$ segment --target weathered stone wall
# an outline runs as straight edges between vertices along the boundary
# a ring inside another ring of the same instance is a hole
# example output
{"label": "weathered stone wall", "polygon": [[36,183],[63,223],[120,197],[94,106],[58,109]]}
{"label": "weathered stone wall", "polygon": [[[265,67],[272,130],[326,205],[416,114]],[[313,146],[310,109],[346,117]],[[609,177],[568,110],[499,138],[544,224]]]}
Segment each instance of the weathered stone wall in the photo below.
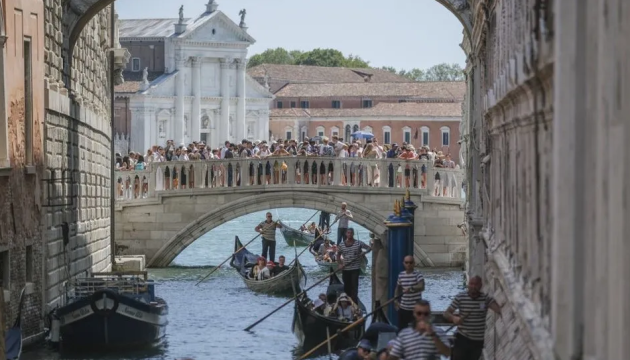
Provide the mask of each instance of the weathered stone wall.
{"label": "weathered stone wall", "polygon": [[[106,8],[89,21],[82,32],[74,48],[71,70],[69,74],[70,84],[63,84],[64,72],[62,55],[64,36],[68,37],[62,24],[63,10],[62,0],[50,0],[46,3],[46,54],[47,100],[45,132],[46,164],[45,178],[55,179],[54,186],[46,190],[46,197],[55,206],[47,208],[46,221],[47,260],[46,301],[53,307],[63,293],[63,283],[68,279],[91,272],[104,271],[111,268],[110,224],[111,164],[111,94],[109,49],[113,47],[111,35],[111,8]],[[69,223],[68,243],[64,245],[62,223]],[[69,96],[67,88],[72,92]]]}
{"label": "weathered stone wall", "polygon": [[471,228],[471,271],[485,277],[485,289],[503,303],[503,319],[488,315],[485,354],[487,359],[521,359],[544,358],[552,353],[550,330],[551,292],[551,205],[553,85],[552,17],[548,2],[532,0],[515,1],[499,0],[471,0],[474,11],[474,28],[471,35],[470,80],[473,86],[470,137],[471,188],[469,213]]}
{"label": "weathered stone wall", "polygon": [[[22,1],[6,0],[4,6],[5,13],[0,15],[6,19],[5,27],[8,39],[1,49],[4,62],[1,69],[5,98],[0,99],[0,106],[7,106],[0,113],[6,113],[10,168],[0,168],[0,266],[3,295],[5,300],[3,312],[4,324],[11,326],[16,319],[19,307],[19,300],[22,289],[27,288],[22,313],[22,328],[26,338],[43,332],[42,311],[42,185],[43,156],[42,141],[42,133],[44,118],[44,101],[41,86],[43,82],[43,50],[37,47],[44,37],[40,22],[43,17],[43,7],[40,1]],[[30,60],[28,54],[24,55],[24,37],[31,37]],[[26,82],[30,82],[32,93],[28,95],[24,91]],[[27,108],[32,109],[30,120],[27,115]],[[27,64],[30,65],[30,79],[28,73]],[[27,96],[30,101],[30,105],[26,102]],[[0,140],[4,145],[5,138]]]}

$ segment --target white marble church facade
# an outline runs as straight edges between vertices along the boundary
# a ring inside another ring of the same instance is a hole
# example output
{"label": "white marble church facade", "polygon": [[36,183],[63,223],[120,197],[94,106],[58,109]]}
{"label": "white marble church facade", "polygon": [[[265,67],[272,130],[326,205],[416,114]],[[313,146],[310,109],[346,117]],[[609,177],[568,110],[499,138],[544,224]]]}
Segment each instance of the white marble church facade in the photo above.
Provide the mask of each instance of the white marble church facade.
{"label": "white marble church facade", "polygon": [[269,139],[269,105],[274,97],[268,90],[246,74],[247,48],[256,41],[247,33],[243,13],[240,26],[236,24],[220,11],[214,1],[209,1],[205,14],[191,19],[183,19],[183,8],[178,19],[160,19],[120,20],[120,41],[131,50],[133,67],[134,50],[142,51],[142,45],[164,41],[164,72],[152,81],[148,81],[148,69],[144,67],[144,73],[137,92],[129,95],[129,108],[131,116],[130,150],[145,152],[153,145],[165,145],[167,140],[174,140],[176,145],[187,144],[193,141],[203,141],[213,147],[218,147],[226,141],[239,142],[243,139],[258,140]]}

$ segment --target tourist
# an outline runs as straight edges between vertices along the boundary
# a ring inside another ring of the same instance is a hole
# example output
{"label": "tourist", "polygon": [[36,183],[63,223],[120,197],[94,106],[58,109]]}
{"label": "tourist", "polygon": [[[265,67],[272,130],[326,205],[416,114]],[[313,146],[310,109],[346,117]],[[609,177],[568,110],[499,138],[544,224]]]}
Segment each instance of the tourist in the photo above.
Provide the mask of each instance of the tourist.
{"label": "tourist", "polygon": [[289,267],[285,265],[286,258],[284,257],[286,256],[281,255],[279,258],[278,265],[275,265],[273,268],[272,272],[272,276],[276,276],[285,271],[289,269]]}
{"label": "tourist", "polygon": [[414,269],[414,257],[410,255],[404,257],[403,265],[405,270],[399,273],[396,290],[396,297],[401,296],[400,301],[396,300],[395,303],[398,313],[398,327],[402,329],[407,327],[413,320],[413,310],[416,303],[422,299],[422,293],[425,287],[425,283],[423,275],[418,271]]}
{"label": "tourist", "polygon": [[341,321],[354,322],[359,316],[359,310],[356,304],[346,293],[342,293],[337,300],[335,304],[332,309],[332,316],[337,317]]}
{"label": "tourist", "polygon": [[[327,309],[329,306],[326,294],[322,293],[320,293],[317,299],[314,300],[312,304],[312,310],[320,314],[325,314]],[[330,312],[330,309],[328,309],[328,312]]]}
{"label": "tourist", "polygon": [[[344,285],[344,291],[354,302],[358,302],[358,292],[361,261],[364,256],[371,251],[370,246],[358,240],[354,239],[354,229],[348,227],[345,241],[338,246],[337,257],[338,269],[342,269],[342,278]],[[365,253],[362,249],[366,249]]]}
{"label": "tourist", "polygon": [[337,244],[338,245],[346,238],[346,234],[349,224],[349,220],[353,218],[352,213],[347,208],[347,203],[342,201],[341,206],[341,211],[337,215],[335,221],[339,221],[338,229]]}
{"label": "tourist", "polygon": [[[501,308],[495,300],[488,294],[481,292],[482,286],[482,279],[478,276],[474,276],[469,281],[467,290],[456,295],[453,301],[444,314],[445,318],[458,326],[453,351],[453,360],[478,360],[483,352],[486,318],[488,307],[501,317]],[[459,310],[459,315],[454,314],[456,310]]]}
{"label": "tourist", "polygon": [[372,352],[372,347],[370,343],[367,339],[362,339],[359,343],[357,347],[357,351],[358,359],[363,360],[369,360]]}
{"label": "tourist", "polygon": [[431,310],[430,303],[425,300],[420,300],[414,307],[414,321],[413,325],[400,331],[388,358],[388,360],[408,359],[438,359],[440,355],[449,356],[451,351],[448,343],[448,339],[445,332],[438,328],[433,328],[430,322]]}
{"label": "tourist", "polygon": [[266,212],[266,220],[262,222],[257,226],[256,225],[255,231],[262,234],[262,251],[261,255],[267,258],[271,261],[275,261],[276,235],[276,228],[283,228],[279,221],[275,222],[273,221],[271,212]]}
{"label": "tourist", "polygon": [[265,258],[261,256],[260,255],[257,259],[257,263],[252,268],[249,274],[249,278],[257,279],[258,276],[260,272],[264,271],[266,268],[266,264],[267,262]]}
{"label": "tourist", "polygon": [[266,280],[272,277],[273,275],[273,270],[276,264],[272,261],[268,261],[265,268],[260,271],[257,275],[256,280]]}

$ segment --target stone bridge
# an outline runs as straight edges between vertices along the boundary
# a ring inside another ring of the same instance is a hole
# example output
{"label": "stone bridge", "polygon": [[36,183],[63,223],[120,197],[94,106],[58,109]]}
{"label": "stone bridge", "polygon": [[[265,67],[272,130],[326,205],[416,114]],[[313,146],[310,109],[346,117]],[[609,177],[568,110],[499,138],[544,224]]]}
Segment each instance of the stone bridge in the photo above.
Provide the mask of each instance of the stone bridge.
{"label": "stone bridge", "polygon": [[462,187],[463,172],[458,169],[435,168],[427,162],[416,160],[383,159],[377,160],[306,157],[278,157],[269,159],[231,159],[221,160],[155,163],[141,171],[120,171],[116,172],[117,194],[115,220],[115,238],[119,254],[145,255],[151,267],[167,267],[176,256],[199,237],[221,224],[249,213],[276,208],[296,207],[325,211],[332,213],[339,211],[340,203],[345,201],[353,212],[355,222],[382,237],[386,231],[383,222],[391,212],[395,199],[402,199],[407,191],[419,207],[415,213],[415,255],[418,263],[427,266],[459,266],[465,262],[467,253],[467,240],[457,225],[464,222]]}

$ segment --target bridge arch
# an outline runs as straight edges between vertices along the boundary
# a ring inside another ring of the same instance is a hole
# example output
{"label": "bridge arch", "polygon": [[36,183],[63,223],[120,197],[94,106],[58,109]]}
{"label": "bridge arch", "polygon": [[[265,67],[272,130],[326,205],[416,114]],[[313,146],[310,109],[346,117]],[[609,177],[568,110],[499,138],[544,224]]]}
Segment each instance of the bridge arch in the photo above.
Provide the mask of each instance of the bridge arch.
{"label": "bridge arch", "polygon": [[[386,209],[376,210],[365,206],[343,193],[332,193],[325,195],[317,192],[299,191],[280,191],[247,196],[212,209],[199,217],[169,239],[148,262],[147,267],[166,267],[187,247],[207,232],[226,222],[251,213],[276,208],[286,208],[290,207],[310,209],[334,213],[339,210],[341,202],[347,202],[349,209],[353,211],[354,222],[366,228],[378,236],[385,234],[386,228],[383,223],[387,215],[392,210]],[[392,199],[399,197],[392,195]]]}

